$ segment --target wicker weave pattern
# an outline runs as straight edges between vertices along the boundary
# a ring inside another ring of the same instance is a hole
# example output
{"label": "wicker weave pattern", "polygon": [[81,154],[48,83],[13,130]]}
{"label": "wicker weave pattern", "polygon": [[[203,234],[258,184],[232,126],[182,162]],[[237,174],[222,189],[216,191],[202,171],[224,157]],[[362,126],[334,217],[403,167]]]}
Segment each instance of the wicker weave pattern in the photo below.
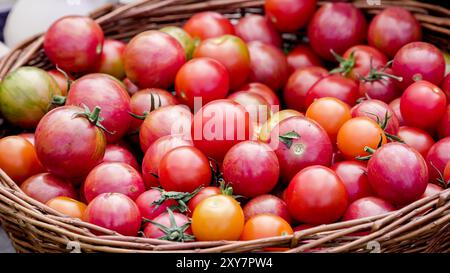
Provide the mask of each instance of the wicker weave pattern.
{"label": "wicker weave pattern", "polygon": [[[371,246],[379,244],[381,252],[450,252],[450,188],[435,196],[419,200],[395,212],[368,218],[320,226],[301,231],[289,236],[268,238],[254,241],[237,242],[225,241],[179,243],[136,237],[126,237],[109,230],[67,217],[25,195],[15,183],[0,168],[0,221],[13,242],[14,247],[20,252],[69,252],[80,247],[82,252],[113,252],[117,253],[138,252],[239,252],[258,251],[266,247],[287,247],[286,252],[369,252],[374,250]],[[169,25],[180,25],[196,12],[207,10],[216,10],[235,20],[249,13],[262,13],[263,0],[222,0],[200,1],[178,0],[147,0],[124,6],[107,6],[91,14],[100,24],[109,38],[128,40],[136,34],[149,29],[157,29]],[[425,33],[425,39],[445,49],[449,49],[450,27],[450,11],[444,8],[414,1],[383,1],[381,6],[370,6],[364,1],[354,1],[355,5],[370,14],[378,13],[384,7],[395,5],[400,5],[413,12],[422,25]],[[23,43],[0,61],[0,78],[4,77],[7,73],[23,65],[31,65],[47,68],[51,67],[42,50],[43,36],[37,36]],[[287,35],[285,41],[287,45],[297,40],[296,35]],[[367,231],[366,236],[354,236],[355,232]],[[94,232],[105,234],[101,236],[94,235]]]}

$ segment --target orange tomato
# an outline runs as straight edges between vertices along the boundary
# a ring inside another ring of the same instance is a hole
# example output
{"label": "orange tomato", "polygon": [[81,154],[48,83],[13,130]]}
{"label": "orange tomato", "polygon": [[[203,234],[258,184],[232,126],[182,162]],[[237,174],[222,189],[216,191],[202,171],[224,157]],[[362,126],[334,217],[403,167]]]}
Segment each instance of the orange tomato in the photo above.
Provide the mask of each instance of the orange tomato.
{"label": "orange tomato", "polygon": [[270,138],[270,134],[273,129],[277,124],[283,120],[293,116],[303,116],[303,114],[295,110],[290,109],[286,109],[275,113],[260,127],[259,132],[259,140],[263,142],[268,142]]}
{"label": "orange tomato", "polygon": [[291,226],[282,218],[278,216],[269,214],[261,214],[253,217],[248,220],[245,224],[244,229],[241,235],[241,240],[253,240],[271,237],[287,235],[293,234],[293,230]]}
{"label": "orange tomato", "polygon": [[84,212],[87,206],[83,203],[71,198],[63,196],[53,198],[46,203],[47,206],[59,212],[71,217],[75,218],[79,218],[81,219]]}
{"label": "orange tomato", "polygon": [[198,241],[236,240],[239,239],[244,227],[244,214],[242,209],[238,202],[230,196],[224,195],[216,195],[209,197],[200,202],[194,210],[192,218],[192,230],[194,235]]}
{"label": "orange tomato", "polygon": [[337,137],[337,147],[347,159],[353,159],[359,156],[366,156],[370,154],[364,150],[366,146],[376,150],[381,140],[381,145],[386,144],[387,140],[384,132],[376,121],[366,117],[357,117],[349,120],[340,128]]}
{"label": "orange tomato", "polygon": [[330,97],[326,97],[315,100],[309,107],[306,113],[306,117],[310,118],[320,124],[325,130],[329,136],[333,143],[335,143],[338,131],[344,123],[352,118],[351,113],[350,107],[345,103],[338,99]]}
{"label": "orange tomato", "polygon": [[34,175],[45,171],[38,159],[33,144],[24,138],[19,136],[10,136],[0,139],[0,168],[12,179],[19,185],[27,178]]}

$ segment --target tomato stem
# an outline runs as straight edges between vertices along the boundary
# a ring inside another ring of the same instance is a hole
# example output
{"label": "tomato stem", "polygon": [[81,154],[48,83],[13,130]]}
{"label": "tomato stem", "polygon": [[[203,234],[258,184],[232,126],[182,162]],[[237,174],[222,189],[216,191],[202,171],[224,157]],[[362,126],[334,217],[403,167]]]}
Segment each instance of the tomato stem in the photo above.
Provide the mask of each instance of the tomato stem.
{"label": "tomato stem", "polygon": [[333,50],[332,49],[330,50],[332,54],[340,64],[339,63],[339,67],[333,69],[328,73],[333,74],[340,73],[344,76],[347,76],[351,71],[354,67],[356,61],[354,55],[354,51],[352,51],[347,59],[338,54]]}
{"label": "tomato stem", "polygon": [[106,129],[101,123],[104,119],[104,118],[100,116],[101,108],[102,107],[96,106],[95,106],[94,110],[91,112],[88,106],[87,106],[83,104],[84,108],[84,112],[76,113],[73,118],[79,117],[83,117],[89,120],[90,123],[106,132],[106,133],[111,134],[111,135],[116,133],[112,132]]}
{"label": "tomato stem", "polygon": [[186,234],[186,230],[190,227],[191,223],[191,221],[189,221],[181,226],[178,226],[175,219],[174,215],[171,209],[167,208],[167,212],[169,216],[170,226],[171,227],[167,227],[163,225],[152,220],[151,220],[144,218],[144,221],[150,223],[154,225],[162,231],[165,235],[164,235],[159,238],[158,239],[170,241],[181,242],[190,241],[194,241],[195,237],[192,235]]}
{"label": "tomato stem", "polygon": [[189,210],[187,204],[189,201],[191,199],[204,187],[200,186],[192,192],[191,193],[187,192],[166,191],[160,188],[152,188],[161,192],[161,197],[153,202],[152,205],[156,205],[154,209],[155,210],[164,202],[167,200],[174,200],[179,204],[175,206],[170,207],[174,210],[176,209],[183,213],[188,211]]}

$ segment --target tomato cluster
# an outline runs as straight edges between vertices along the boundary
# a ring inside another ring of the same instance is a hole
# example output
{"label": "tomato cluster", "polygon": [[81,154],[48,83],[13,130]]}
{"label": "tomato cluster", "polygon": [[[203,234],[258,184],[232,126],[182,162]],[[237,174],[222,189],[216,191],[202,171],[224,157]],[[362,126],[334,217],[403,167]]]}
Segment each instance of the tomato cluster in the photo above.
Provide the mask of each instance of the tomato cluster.
{"label": "tomato cluster", "polygon": [[[177,241],[249,240],[288,235],[308,227],[387,213],[443,190],[450,183],[450,78],[442,52],[433,45],[422,41],[421,26],[410,12],[400,7],[386,8],[369,22],[360,10],[348,3],[328,3],[318,6],[315,0],[266,0],[265,15],[248,15],[236,21],[211,10],[195,14],[181,27],[170,26],[140,33],[127,42],[105,39],[99,24],[87,17],[69,16],[56,21],[44,35],[44,52],[56,68],[48,71],[35,67],[22,67],[10,73],[2,80],[0,88],[0,110],[5,120],[25,132],[0,139],[0,168],[14,180],[26,194],[59,212],[126,235]],[[303,43],[286,48],[282,38],[284,33],[307,33]]]}

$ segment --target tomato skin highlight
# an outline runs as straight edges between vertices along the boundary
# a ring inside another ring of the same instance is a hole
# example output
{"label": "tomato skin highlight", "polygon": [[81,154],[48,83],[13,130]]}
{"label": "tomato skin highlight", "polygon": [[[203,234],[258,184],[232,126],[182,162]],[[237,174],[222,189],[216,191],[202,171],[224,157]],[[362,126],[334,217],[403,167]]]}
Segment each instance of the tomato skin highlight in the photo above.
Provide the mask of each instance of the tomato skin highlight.
{"label": "tomato skin highlight", "polygon": [[269,214],[263,214],[254,216],[248,220],[245,224],[244,229],[241,235],[240,240],[246,241],[247,240],[254,240],[271,237],[291,235],[293,232],[292,227],[282,218],[278,216]]}
{"label": "tomato skin highlight", "polygon": [[374,194],[370,186],[367,174],[367,168],[365,164],[361,162],[355,161],[342,161],[333,165],[331,168],[341,179],[345,186],[348,196],[350,203],[358,199],[370,196]]}
{"label": "tomato skin highlight", "polygon": [[42,173],[30,177],[21,184],[21,188],[25,194],[40,202],[45,204],[48,201],[56,197],[64,196],[72,198],[77,199],[78,195],[74,189],[73,185],[50,173]]}
{"label": "tomato skin highlight", "polygon": [[84,212],[87,206],[83,203],[71,198],[63,196],[59,196],[49,200],[46,204],[49,207],[61,213],[71,217],[73,218],[77,218],[81,219]]}
{"label": "tomato skin highlight", "polygon": [[201,12],[194,15],[187,21],[183,28],[189,34],[194,38],[198,38],[201,40],[217,37],[228,34],[234,35],[235,31],[234,27],[231,23],[226,17],[219,13],[210,11]]}
{"label": "tomato skin highlight", "polygon": [[297,221],[315,225],[331,223],[338,220],[344,213],[347,207],[348,201],[348,197],[343,183],[339,177],[329,168],[321,166],[311,166],[300,171],[290,182],[286,193],[286,202],[292,217]]}
{"label": "tomato skin highlight", "polygon": [[382,199],[375,197],[366,197],[357,200],[351,203],[348,207],[344,215],[342,221],[346,221],[364,218],[383,214],[394,211],[396,209],[392,205]]}
{"label": "tomato skin highlight", "polygon": [[35,134],[35,144],[37,156],[44,166],[51,172],[62,177],[74,179],[84,177],[92,169],[102,161],[106,146],[106,140],[104,134],[101,129],[93,125],[85,117],[78,117],[74,118],[74,115],[86,112],[82,108],[75,106],[62,106],[51,111],[45,116],[44,116],[38,125]]}
{"label": "tomato skin highlight", "polygon": [[286,222],[291,223],[292,219],[290,215],[285,201],[273,195],[269,194],[264,194],[253,198],[248,202],[247,202],[243,208],[245,219],[247,222],[251,218],[257,215],[266,214],[272,214],[283,218]]}
{"label": "tomato skin highlight", "polygon": [[242,39],[246,42],[258,41],[278,47],[282,47],[282,39],[280,34],[278,33],[273,24],[270,20],[263,16],[255,14],[248,14],[239,20],[235,27],[236,35]]}
{"label": "tomato skin highlight", "polygon": [[239,239],[244,228],[244,215],[242,209],[237,201],[232,198],[233,197],[222,195],[215,195],[205,199],[198,204],[193,213],[192,220],[192,230],[195,237],[199,241],[237,240]]}

